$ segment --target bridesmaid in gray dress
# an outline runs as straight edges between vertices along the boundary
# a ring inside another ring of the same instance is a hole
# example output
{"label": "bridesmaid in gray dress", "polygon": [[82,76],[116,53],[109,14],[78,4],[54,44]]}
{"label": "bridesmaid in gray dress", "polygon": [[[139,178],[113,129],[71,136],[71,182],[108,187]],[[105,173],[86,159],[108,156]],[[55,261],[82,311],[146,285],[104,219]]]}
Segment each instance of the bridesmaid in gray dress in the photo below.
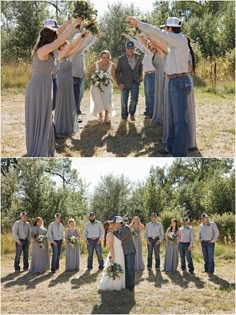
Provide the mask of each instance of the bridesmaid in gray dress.
{"label": "bridesmaid in gray dress", "polygon": [[[39,39],[32,52],[33,60],[33,69],[32,78],[27,87],[25,99],[25,110],[26,138],[27,156],[32,157],[49,157],[54,155],[55,149],[55,138],[52,117],[52,80],[51,73],[54,67],[54,51],[66,41],[70,36],[75,27],[81,23],[81,19],[79,18],[68,25],[65,31],[59,36],[60,32],[50,28],[45,27],[40,33]],[[64,24],[60,29],[65,29]]]}
{"label": "bridesmaid in gray dress", "polygon": [[71,45],[67,41],[59,47],[59,56],[60,64],[59,69],[57,73],[57,85],[56,106],[54,119],[57,137],[70,135],[78,131],[78,119],[73,87],[72,64],[68,58],[76,52],[81,46],[86,38],[88,37],[89,33],[88,31],[84,31],[81,35],[77,37],[75,41]]}
{"label": "bridesmaid in gray dress", "polygon": [[178,264],[178,236],[179,238],[178,231],[178,227],[177,220],[172,218],[170,226],[167,230],[165,235],[166,237],[166,248],[164,266],[164,271],[167,272],[174,272],[177,270]]}
{"label": "bridesmaid in gray dress", "polygon": [[144,269],[144,263],[143,259],[142,246],[141,231],[145,230],[144,229],[144,225],[140,222],[140,220],[138,216],[135,216],[132,221],[130,225],[131,229],[132,229],[133,239],[136,251],[135,260],[135,271],[143,271]]}
{"label": "bridesmaid in gray dress", "polygon": [[[78,229],[76,228],[75,227],[75,223],[74,219],[69,219],[68,223],[69,227],[66,231],[65,235],[66,243],[67,243],[66,250],[66,271],[70,272],[73,271],[79,271],[80,263],[80,249],[79,244],[80,234]],[[74,242],[74,244],[69,241],[69,238],[72,236],[76,237],[77,241],[75,244]]]}
{"label": "bridesmaid in gray dress", "polygon": [[[30,268],[30,272],[35,273],[42,273],[49,269],[49,256],[48,241],[46,237],[47,236],[47,229],[43,226],[43,222],[41,217],[37,217],[35,221],[34,225],[31,230],[31,234],[33,242],[32,255],[31,265]],[[39,243],[36,239],[39,235],[41,235],[45,236],[45,240],[44,238],[43,243]]]}

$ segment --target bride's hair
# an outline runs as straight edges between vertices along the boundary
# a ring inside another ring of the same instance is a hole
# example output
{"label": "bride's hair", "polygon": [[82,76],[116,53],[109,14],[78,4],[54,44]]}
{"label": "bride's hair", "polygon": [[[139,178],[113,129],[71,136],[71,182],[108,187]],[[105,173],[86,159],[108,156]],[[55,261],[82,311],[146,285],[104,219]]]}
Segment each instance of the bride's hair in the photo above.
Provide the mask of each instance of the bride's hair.
{"label": "bride's hair", "polygon": [[140,218],[138,216],[134,216],[130,225],[131,227],[134,223],[134,220],[137,219],[138,219],[138,224],[142,223],[140,222]]}
{"label": "bride's hair", "polygon": [[104,249],[106,246],[106,240],[107,234],[109,230],[109,227],[111,223],[111,221],[108,221],[108,220],[104,222],[103,225],[105,231],[104,242]]}
{"label": "bride's hair", "polygon": [[100,57],[102,57],[103,54],[107,54],[109,57],[109,59],[111,59],[111,55],[109,51],[108,50],[104,50],[100,53]]}

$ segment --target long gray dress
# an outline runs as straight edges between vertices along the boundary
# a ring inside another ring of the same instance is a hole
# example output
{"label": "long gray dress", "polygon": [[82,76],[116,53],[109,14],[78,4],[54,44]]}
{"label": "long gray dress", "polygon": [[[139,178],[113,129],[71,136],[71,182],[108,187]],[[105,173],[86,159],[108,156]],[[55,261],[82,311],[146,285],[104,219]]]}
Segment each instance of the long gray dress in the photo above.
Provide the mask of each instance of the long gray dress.
{"label": "long gray dress", "polygon": [[152,119],[152,121],[156,123],[163,124],[164,101],[164,59],[160,58],[158,54],[153,55],[153,65],[155,69],[155,90],[154,105],[154,109]]}
{"label": "long gray dress", "polygon": [[37,273],[42,273],[49,269],[49,253],[48,242],[47,239],[44,243],[43,249],[39,247],[39,243],[34,238],[38,236],[36,235],[47,235],[47,229],[45,228],[35,226],[30,230],[35,234],[36,234],[33,239],[32,257],[30,269],[30,272]]}
{"label": "long gray dress", "polygon": [[56,135],[69,135],[75,133],[78,129],[78,120],[75,99],[73,87],[72,66],[71,61],[66,57],[60,64],[59,69],[57,73],[57,85],[56,106],[54,119],[56,131]]}
{"label": "long gray dress", "polygon": [[[194,88],[192,76],[189,73],[189,77],[191,81],[192,85],[191,93],[187,96],[188,107],[187,108],[187,113],[188,133],[188,147],[189,149],[197,147],[196,146],[196,122],[195,105]],[[163,143],[166,144],[167,142],[169,131],[169,114],[168,89],[168,85],[169,81],[167,77],[165,78],[164,97],[164,112],[163,133]],[[189,72],[193,71],[192,70],[192,58],[190,54],[189,59]]]}
{"label": "long gray dress", "polygon": [[[178,264],[178,246],[177,242],[171,243],[167,238],[166,240],[166,248],[164,264],[164,271],[169,272],[173,272],[177,270]],[[171,233],[170,231],[167,233]]]}
{"label": "long gray dress", "polygon": [[72,236],[78,237],[79,235],[79,233],[77,229],[74,229],[73,231],[69,229],[67,229],[67,236],[66,241],[67,239],[66,254],[66,271],[78,271],[80,266],[80,252],[79,241],[77,244],[71,245],[68,240],[69,237]]}
{"label": "long gray dress", "polygon": [[133,239],[136,251],[135,260],[135,271],[140,271],[144,270],[144,263],[143,259],[142,246],[141,231],[139,227],[135,228],[137,229],[133,228],[136,232],[137,234],[137,236],[133,237]]}
{"label": "long gray dress", "polygon": [[55,136],[52,118],[52,82],[51,71],[53,70],[54,64],[53,58],[49,55],[48,60],[42,61],[38,59],[37,55],[33,56],[32,77],[27,87],[25,99],[25,113],[26,137],[27,157],[50,157],[54,155],[55,151]]}

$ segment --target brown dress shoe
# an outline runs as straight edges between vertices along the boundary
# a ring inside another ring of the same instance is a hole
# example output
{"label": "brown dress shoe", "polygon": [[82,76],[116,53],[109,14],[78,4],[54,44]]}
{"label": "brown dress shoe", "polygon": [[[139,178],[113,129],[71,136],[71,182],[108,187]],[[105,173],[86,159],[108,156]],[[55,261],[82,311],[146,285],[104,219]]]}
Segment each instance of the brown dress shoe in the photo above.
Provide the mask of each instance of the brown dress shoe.
{"label": "brown dress shoe", "polygon": [[135,119],[134,115],[130,115],[130,119],[131,121],[135,121]]}

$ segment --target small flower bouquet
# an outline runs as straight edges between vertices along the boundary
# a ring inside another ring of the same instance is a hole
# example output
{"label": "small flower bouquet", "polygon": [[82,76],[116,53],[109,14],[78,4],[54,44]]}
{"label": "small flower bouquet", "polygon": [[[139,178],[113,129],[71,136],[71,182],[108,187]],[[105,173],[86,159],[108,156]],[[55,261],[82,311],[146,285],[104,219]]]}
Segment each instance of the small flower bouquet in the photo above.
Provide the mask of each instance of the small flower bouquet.
{"label": "small flower bouquet", "polygon": [[105,269],[105,273],[108,277],[113,279],[114,281],[116,278],[120,278],[120,276],[124,273],[123,269],[121,265],[116,263],[112,263],[109,267]]}
{"label": "small flower bouquet", "polygon": [[74,247],[74,245],[78,243],[78,238],[75,236],[69,236],[68,238],[69,244],[72,246],[70,247]]}
{"label": "small flower bouquet", "polygon": [[137,233],[136,229],[132,228],[131,231],[133,238],[139,237],[138,236],[138,231]]}
{"label": "small flower bouquet", "polygon": [[80,17],[81,18],[84,20],[88,20],[93,21],[96,19],[97,15],[97,11],[88,1],[84,0],[82,1],[76,1],[74,4],[73,17],[76,18]]}
{"label": "small flower bouquet", "polygon": [[95,70],[95,72],[93,72],[91,76],[91,80],[92,84],[99,88],[101,92],[105,92],[102,90],[102,86],[108,86],[110,84],[111,80],[110,76],[106,71],[100,70]]}
{"label": "small flower bouquet", "polygon": [[173,243],[177,243],[178,236],[179,235],[174,232],[170,232],[169,234],[168,232],[167,239],[171,244]]}
{"label": "small flower bouquet", "polygon": [[35,239],[38,243],[38,246],[42,249],[44,249],[45,243],[47,239],[48,238],[44,235],[40,234],[38,234]]}

